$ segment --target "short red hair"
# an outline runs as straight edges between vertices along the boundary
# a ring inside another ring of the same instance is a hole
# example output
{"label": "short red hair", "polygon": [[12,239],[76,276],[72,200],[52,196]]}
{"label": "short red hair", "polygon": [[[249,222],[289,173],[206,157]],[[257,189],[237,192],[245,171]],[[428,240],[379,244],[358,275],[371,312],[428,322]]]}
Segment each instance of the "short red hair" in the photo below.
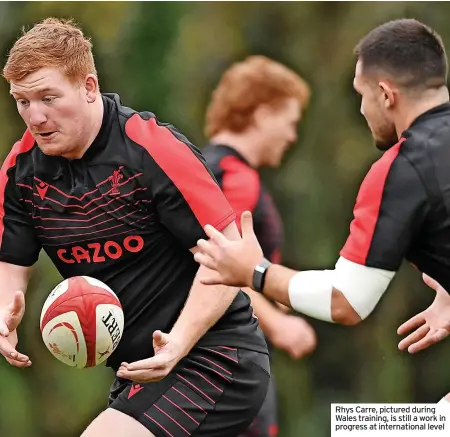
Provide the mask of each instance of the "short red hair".
{"label": "short red hair", "polygon": [[262,104],[266,104],[276,107],[284,103],[286,99],[293,98],[298,100],[303,110],[307,107],[310,97],[310,89],[306,81],[293,71],[285,66],[264,56],[250,56],[243,61],[232,65],[223,75],[217,87],[212,94],[212,99],[207,110],[206,119],[205,134],[209,138],[224,130],[228,130],[237,133],[242,132],[251,124],[254,111]]}
{"label": "short red hair", "polygon": [[71,20],[52,18],[47,18],[27,31],[23,30],[23,34],[15,43],[10,51],[8,58],[3,70],[3,75],[8,82],[21,80],[29,74],[46,67],[57,68],[73,82],[82,82],[88,74],[97,74],[92,52],[92,45],[89,39],[85,37],[81,29]]}

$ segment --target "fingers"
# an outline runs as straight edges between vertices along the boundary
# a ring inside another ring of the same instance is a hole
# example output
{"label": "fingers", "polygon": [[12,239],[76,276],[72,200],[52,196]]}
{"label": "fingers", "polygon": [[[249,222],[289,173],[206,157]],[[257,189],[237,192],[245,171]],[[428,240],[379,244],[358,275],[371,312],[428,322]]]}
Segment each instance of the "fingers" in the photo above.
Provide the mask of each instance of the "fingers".
{"label": "fingers", "polygon": [[288,347],[287,351],[292,359],[299,359],[303,357],[308,354],[308,350],[309,349],[305,348],[305,345],[301,345],[300,347],[297,345],[292,346],[294,347]]}
{"label": "fingers", "polygon": [[431,331],[422,339],[413,344],[408,348],[408,352],[412,354],[423,350],[442,340],[448,336],[449,332],[441,328],[440,330],[432,332]]}
{"label": "fingers", "polygon": [[418,342],[426,337],[430,330],[429,326],[425,324],[424,324],[411,334],[400,342],[398,346],[399,350],[403,350],[407,348],[408,348],[409,351],[410,346],[411,346]]}
{"label": "fingers", "polygon": [[153,340],[158,343],[162,342],[163,336],[163,335],[162,331],[158,330],[155,330],[153,334]]}
{"label": "fingers", "polygon": [[250,211],[245,211],[241,216],[241,227],[242,235],[243,239],[251,237],[255,237],[253,226],[253,222],[252,215]]}
{"label": "fingers", "polygon": [[125,370],[131,371],[144,370],[150,370],[156,368],[157,368],[161,365],[161,361],[160,360],[156,360],[154,359],[158,356],[155,355],[154,357],[141,360],[131,363],[122,362],[121,367]]}
{"label": "fingers", "polygon": [[303,336],[301,342],[297,342],[292,346],[288,352],[293,359],[299,359],[311,354],[315,350],[316,346],[316,338],[315,334],[311,335],[311,334],[306,332]]}
{"label": "fingers", "polygon": [[31,361],[30,361],[29,357],[16,351],[16,349],[11,345],[7,339],[3,337],[4,338],[0,338],[0,353],[6,358],[9,363],[18,367],[26,367],[21,365],[16,365],[20,363],[20,364],[31,365]]}
{"label": "fingers", "polygon": [[437,291],[440,288],[442,288],[440,284],[435,280],[426,274],[424,272],[422,276],[423,280],[427,286]]}
{"label": "fingers", "polygon": [[8,307],[8,310],[5,318],[5,322],[9,330],[9,331],[13,331],[17,328],[21,321],[23,317],[25,309],[25,299],[24,295],[22,291],[17,291],[15,294],[11,303]]}
{"label": "fingers", "polygon": [[16,291],[14,295],[13,299],[8,308],[11,314],[15,315],[19,315],[23,314],[25,307],[25,300],[24,295],[22,291]]}
{"label": "fingers", "polygon": [[228,274],[222,270],[222,272],[218,271],[219,267],[217,262],[212,258],[210,256],[200,252],[196,252],[194,255],[194,260],[203,266],[210,270],[208,271],[199,273],[198,280],[204,285],[216,285],[239,286],[246,286],[245,282],[241,281],[236,281],[236,277],[232,277]]}
{"label": "fingers", "polygon": [[216,270],[217,266],[217,265],[213,258],[207,254],[205,253],[200,252],[196,252],[194,255],[194,260],[200,264],[212,270]]}
{"label": "fingers", "polygon": [[227,285],[226,282],[220,279],[220,276],[207,276],[209,277],[204,277],[200,279],[200,282],[204,285],[211,285],[209,286],[216,285]]}
{"label": "fingers", "polygon": [[168,335],[159,330],[156,330],[153,334],[153,341],[155,348],[160,348],[164,346],[168,343],[170,339]]}
{"label": "fingers", "polygon": [[194,260],[203,266],[210,270],[206,272],[201,272],[198,278],[200,282],[204,285],[215,285],[226,284],[223,279],[220,273],[216,271],[217,265],[213,259],[207,255],[197,251],[194,255]]}
{"label": "fingers", "polygon": [[438,329],[433,335],[433,339],[435,342],[436,343],[443,340],[444,339],[450,334],[446,329]]}
{"label": "fingers", "polygon": [[4,337],[6,337],[8,336],[10,332],[5,322],[1,317],[0,319],[0,335]]}
{"label": "fingers", "polygon": [[199,239],[197,242],[197,246],[200,248],[203,253],[211,254],[214,250],[215,246],[209,241],[207,241],[203,239]]}
{"label": "fingers", "polygon": [[233,285],[235,284],[230,284],[222,277],[220,273],[212,271],[208,271],[207,274],[203,274],[198,278],[201,284],[206,285]]}
{"label": "fingers", "polygon": [[204,230],[207,236],[214,242],[220,246],[228,242],[228,239],[220,232],[212,226],[207,224],[204,228]]}
{"label": "fingers", "polygon": [[295,360],[297,360],[305,357],[311,353],[313,349],[314,348],[306,347],[299,350],[293,350],[289,352],[290,357]]}
{"label": "fingers", "polygon": [[30,367],[32,364],[30,360],[26,361],[20,361],[8,358],[6,358],[6,361],[11,365],[18,368],[23,368]]}
{"label": "fingers", "polygon": [[131,371],[119,369],[117,374],[120,378],[124,378],[139,383],[157,382],[164,378],[168,374],[163,370],[148,370],[150,369]]}
{"label": "fingers", "polygon": [[424,324],[425,322],[424,314],[423,313],[419,313],[404,323],[398,328],[397,333],[399,335],[404,335],[408,333],[410,331]]}
{"label": "fingers", "polygon": [[117,373],[118,377],[129,379],[133,381],[142,383],[146,382],[157,381],[163,378],[168,374],[170,367],[168,357],[161,354],[148,359],[146,359],[130,363],[123,362],[120,367]]}

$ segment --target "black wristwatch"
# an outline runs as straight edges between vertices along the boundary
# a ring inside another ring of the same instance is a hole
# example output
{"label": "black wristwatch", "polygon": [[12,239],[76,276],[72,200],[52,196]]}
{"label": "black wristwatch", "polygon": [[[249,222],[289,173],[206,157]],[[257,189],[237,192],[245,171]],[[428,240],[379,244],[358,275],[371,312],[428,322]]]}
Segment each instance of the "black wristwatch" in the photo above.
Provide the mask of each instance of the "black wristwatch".
{"label": "black wristwatch", "polygon": [[272,264],[270,261],[265,258],[263,258],[263,260],[257,265],[256,266],[253,273],[253,283],[252,288],[256,291],[262,293],[263,293],[263,289],[267,270]]}

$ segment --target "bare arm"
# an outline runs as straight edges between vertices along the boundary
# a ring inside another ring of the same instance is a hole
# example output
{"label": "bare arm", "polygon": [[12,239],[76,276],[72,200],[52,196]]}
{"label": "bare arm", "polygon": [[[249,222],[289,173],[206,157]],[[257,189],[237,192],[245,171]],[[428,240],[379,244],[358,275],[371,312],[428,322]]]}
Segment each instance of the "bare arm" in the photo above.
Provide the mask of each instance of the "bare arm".
{"label": "bare arm", "polygon": [[[210,286],[202,284],[199,278],[208,273],[209,269],[203,266],[200,266],[184,308],[170,333],[180,340],[185,346],[186,354],[207,331],[226,311],[233,301],[239,290],[238,288],[221,285]],[[237,240],[241,238],[236,225],[234,221],[221,231],[229,240]],[[190,250],[195,253],[198,248],[194,248]]]}
{"label": "bare arm", "polygon": [[25,294],[31,274],[31,267],[25,267],[11,264],[0,261],[0,311],[9,305],[13,299],[14,295],[16,291],[21,291]]}
{"label": "bare arm", "polygon": [[293,276],[298,272],[282,266],[280,265],[272,265],[268,270],[266,276],[264,290],[264,295],[277,301],[284,305],[291,307],[288,290],[289,288],[289,284]]}
{"label": "bare arm", "polygon": [[[153,334],[153,345],[155,352],[155,356],[132,363],[122,363],[117,374],[120,377],[143,383],[147,382],[158,381],[165,377],[173,368],[192,348],[216,321],[223,315],[234,299],[239,290],[238,288],[221,285],[205,285],[200,282],[200,276],[209,273],[209,269],[201,265],[193,282],[188,299],[178,319],[168,334],[156,330]],[[236,224],[233,222],[221,231],[231,240],[240,238]],[[195,253],[196,248],[190,250]]]}
{"label": "bare arm", "polygon": [[[337,262],[334,270],[327,270],[298,272],[279,265],[272,265],[267,269],[263,291],[265,295],[294,309],[317,319],[351,325],[355,324],[369,315],[387,288],[395,272],[364,266],[341,257]],[[204,226],[210,241],[199,240],[198,244],[202,252],[195,253],[195,258],[198,262],[215,271],[208,277],[201,278],[204,284],[225,284],[237,286],[253,286],[253,274],[255,267],[262,261],[262,252],[253,230],[251,214],[247,212],[241,216],[242,240],[230,241],[211,226]]]}
{"label": "bare arm", "polygon": [[[294,275],[298,273],[298,272],[279,265],[272,265],[267,272],[264,289],[264,295],[277,301],[287,306],[291,306],[291,303],[289,293],[289,285]],[[331,318],[334,322],[346,325],[353,325],[360,322],[361,318],[352,307],[342,292],[333,287],[332,289],[331,304]]]}
{"label": "bare arm", "polygon": [[15,349],[18,343],[17,328],[23,317],[25,309],[25,301],[24,296],[30,278],[31,268],[19,266],[0,261],[0,352],[10,364],[19,367],[26,367],[32,364],[27,356],[20,353]]}
{"label": "bare arm", "polygon": [[272,334],[276,329],[278,322],[278,317],[282,314],[280,309],[272,304],[267,298],[249,288],[245,288],[244,290],[246,294],[250,297],[252,306],[257,317],[259,321],[260,326],[266,336],[270,338]]}

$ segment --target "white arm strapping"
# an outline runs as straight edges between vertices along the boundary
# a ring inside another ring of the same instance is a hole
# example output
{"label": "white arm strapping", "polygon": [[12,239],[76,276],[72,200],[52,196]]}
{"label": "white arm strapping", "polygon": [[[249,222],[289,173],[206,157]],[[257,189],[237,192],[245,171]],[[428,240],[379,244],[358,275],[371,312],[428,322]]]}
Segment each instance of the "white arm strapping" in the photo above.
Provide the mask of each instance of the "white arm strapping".
{"label": "white arm strapping", "polygon": [[361,265],[340,257],[335,266],[335,270],[309,271],[300,272],[293,276],[289,285],[289,297],[292,308],[299,312],[324,321],[333,322],[331,315],[331,304],[333,287],[341,292],[358,315],[364,320],[371,313],[386,290],[395,274],[394,272]]}

